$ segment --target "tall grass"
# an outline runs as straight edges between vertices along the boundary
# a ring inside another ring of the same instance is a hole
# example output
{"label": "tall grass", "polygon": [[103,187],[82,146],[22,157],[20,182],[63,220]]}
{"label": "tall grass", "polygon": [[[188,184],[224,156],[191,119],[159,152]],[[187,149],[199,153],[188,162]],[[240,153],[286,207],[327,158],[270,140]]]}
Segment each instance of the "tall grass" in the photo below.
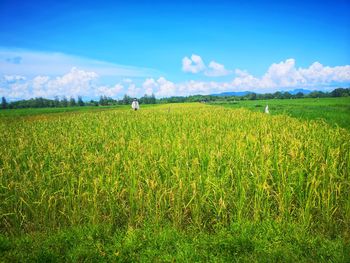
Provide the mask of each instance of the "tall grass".
{"label": "tall grass", "polygon": [[320,121],[302,121],[284,116],[271,116],[242,109],[235,110],[212,106],[189,104],[154,107],[135,112],[128,109],[122,109],[100,112],[83,112],[76,114],[59,114],[7,119],[1,122],[0,153],[0,232],[14,234],[35,231],[41,231],[86,224],[110,224],[117,228],[125,226],[142,226],[145,222],[157,224],[167,223],[180,228],[193,227],[201,229],[210,229],[216,225],[227,226],[234,222],[259,222],[264,220],[300,224],[320,232],[335,235],[342,235],[350,232],[350,132],[340,128],[332,128]]}

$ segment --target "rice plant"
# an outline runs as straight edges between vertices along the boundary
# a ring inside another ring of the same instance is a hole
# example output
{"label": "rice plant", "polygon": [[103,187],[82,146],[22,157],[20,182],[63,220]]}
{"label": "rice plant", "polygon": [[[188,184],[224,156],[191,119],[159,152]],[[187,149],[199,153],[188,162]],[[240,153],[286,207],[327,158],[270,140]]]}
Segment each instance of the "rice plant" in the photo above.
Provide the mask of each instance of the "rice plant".
{"label": "rice plant", "polygon": [[120,109],[97,112],[68,113],[22,117],[0,121],[0,232],[14,234],[49,230],[87,224],[108,224],[117,227],[130,226],[137,227],[145,223],[170,224],[177,228],[195,227],[203,230],[239,222],[260,222],[266,220],[299,224],[322,233],[343,234],[350,232],[350,132],[344,129],[331,127],[322,121],[303,121],[284,116],[273,116],[241,109],[231,109],[197,104],[159,106],[135,111]]}

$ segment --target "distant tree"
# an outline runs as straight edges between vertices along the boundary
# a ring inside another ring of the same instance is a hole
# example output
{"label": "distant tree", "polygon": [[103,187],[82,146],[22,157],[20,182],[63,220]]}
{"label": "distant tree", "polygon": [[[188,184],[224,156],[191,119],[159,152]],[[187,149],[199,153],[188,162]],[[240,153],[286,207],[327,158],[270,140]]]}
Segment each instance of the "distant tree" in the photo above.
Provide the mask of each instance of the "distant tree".
{"label": "distant tree", "polygon": [[288,99],[292,98],[292,94],[289,93],[289,92],[285,92],[282,94],[282,98],[284,99]]}
{"label": "distant tree", "polygon": [[144,96],[139,99],[139,103],[142,104],[148,104],[148,96],[146,93]]}
{"label": "distant tree", "polygon": [[274,94],[270,93],[265,93],[267,94],[262,94],[262,95],[261,99],[265,100],[274,99]]}
{"label": "distant tree", "polygon": [[314,98],[320,98],[325,97],[325,93],[321,91],[313,91],[307,95],[309,96],[307,97]]}
{"label": "distant tree", "polygon": [[113,105],[117,104],[117,100],[114,100],[114,99],[110,97],[106,97],[107,101],[107,105]]}
{"label": "distant tree", "polygon": [[[234,96],[231,96],[226,100],[231,102],[232,100],[234,102],[238,99]],[[203,102],[204,101],[206,101],[206,102],[210,100],[208,98],[204,98]]]}
{"label": "distant tree", "polygon": [[255,93],[251,93],[247,95],[249,96],[247,98],[250,100],[256,100],[257,98],[257,94]]}
{"label": "distant tree", "polygon": [[150,104],[156,104],[156,98],[154,93],[152,93],[150,97]]}
{"label": "distant tree", "polygon": [[69,106],[72,106],[70,107],[76,106],[76,102],[74,98],[72,96],[69,101]]}
{"label": "distant tree", "polygon": [[78,96],[78,105],[81,106],[85,106],[85,105],[84,101],[83,101],[81,96]]}
{"label": "distant tree", "polygon": [[278,91],[273,94],[273,95],[275,99],[281,99],[283,97],[281,92]]}
{"label": "distant tree", "polygon": [[1,102],[2,109],[6,109],[7,107],[7,102],[5,97],[2,97],[2,104]]}
{"label": "distant tree", "polygon": [[103,106],[108,105],[108,100],[106,96],[100,96],[99,104]]}
{"label": "distant tree", "polygon": [[346,88],[336,88],[338,89],[334,89],[331,93],[331,96],[334,97],[338,97],[349,96],[350,94],[350,88],[344,89]]}
{"label": "distant tree", "polygon": [[104,106],[109,105],[113,105],[117,103],[117,101],[110,97],[105,96],[101,96],[99,102],[100,105]]}
{"label": "distant tree", "polygon": [[68,105],[68,101],[66,97],[64,96],[61,101],[61,106],[63,107],[67,107]]}
{"label": "distant tree", "polygon": [[304,96],[305,95],[301,92],[297,92],[299,93],[295,94],[295,98],[303,98]]}
{"label": "distant tree", "polygon": [[34,101],[34,107],[37,108],[41,108],[46,106],[45,103],[44,99],[41,97],[37,98],[35,98]]}
{"label": "distant tree", "polygon": [[187,97],[175,96],[167,98],[163,98],[163,102],[168,103],[181,103],[186,102]]}
{"label": "distant tree", "polygon": [[131,104],[132,100],[132,98],[126,94],[125,94],[122,101],[123,101],[123,104],[126,105]]}
{"label": "distant tree", "polygon": [[57,96],[55,96],[54,101],[54,107],[59,107],[60,105],[59,97]]}
{"label": "distant tree", "polygon": [[[142,104],[154,104],[156,103],[156,99],[154,94],[150,95],[146,94],[144,96],[140,98],[139,102]],[[189,98],[188,96],[188,101],[194,101],[192,100],[191,99],[196,96],[190,96]],[[131,104],[131,101],[130,102]]]}
{"label": "distant tree", "polygon": [[89,102],[85,103],[84,104],[84,105],[93,106],[98,106],[99,105],[98,101],[90,100]]}

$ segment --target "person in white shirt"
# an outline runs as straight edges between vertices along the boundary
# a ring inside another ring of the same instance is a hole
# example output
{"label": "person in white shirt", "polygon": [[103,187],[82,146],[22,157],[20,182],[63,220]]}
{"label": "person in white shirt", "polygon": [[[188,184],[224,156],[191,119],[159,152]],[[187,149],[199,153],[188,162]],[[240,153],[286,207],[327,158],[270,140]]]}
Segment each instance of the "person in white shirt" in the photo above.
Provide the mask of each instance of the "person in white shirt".
{"label": "person in white shirt", "polygon": [[265,108],[265,113],[268,114],[269,114],[269,109],[268,104]]}
{"label": "person in white shirt", "polygon": [[136,111],[137,110],[139,110],[140,106],[139,108],[139,104],[136,98],[135,98],[132,103],[131,108],[132,106],[132,109]]}

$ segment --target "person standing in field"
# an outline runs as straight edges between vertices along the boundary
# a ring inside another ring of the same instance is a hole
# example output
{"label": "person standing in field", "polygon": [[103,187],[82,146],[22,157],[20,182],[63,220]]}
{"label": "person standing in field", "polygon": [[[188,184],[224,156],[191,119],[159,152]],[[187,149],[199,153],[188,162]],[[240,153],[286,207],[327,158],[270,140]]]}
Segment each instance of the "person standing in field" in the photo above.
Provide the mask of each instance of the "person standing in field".
{"label": "person standing in field", "polygon": [[136,98],[135,98],[132,103],[131,108],[132,106],[132,109],[136,111],[137,110],[139,110],[140,106],[139,108],[139,104]]}
{"label": "person standing in field", "polygon": [[269,114],[269,111],[268,104],[265,108],[265,113],[268,114]]}

